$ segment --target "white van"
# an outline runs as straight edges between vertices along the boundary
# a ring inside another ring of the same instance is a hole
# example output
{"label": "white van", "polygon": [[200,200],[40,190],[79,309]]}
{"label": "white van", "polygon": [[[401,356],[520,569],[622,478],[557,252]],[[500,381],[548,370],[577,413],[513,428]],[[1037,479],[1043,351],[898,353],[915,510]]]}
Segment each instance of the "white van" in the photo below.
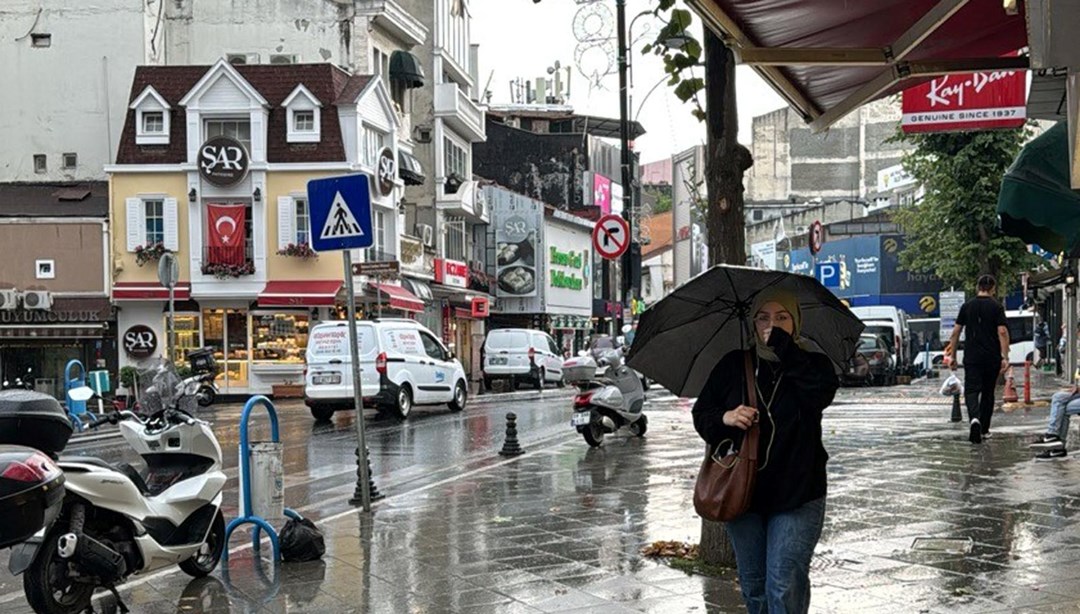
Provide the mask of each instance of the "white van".
{"label": "white van", "polygon": [[[452,411],[463,411],[467,398],[466,378],[462,365],[443,345],[436,335],[416,321],[405,319],[375,319],[357,321],[357,331],[363,384],[361,389],[365,407],[375,406],[381,411],[392,411],[401,419],[408,418],[414,404],[448,404]],[[353,409],[353,383],[347,323],[343,321],[326,321],[315,325],[310,331],[306,353],[305,402],[317,420],[329,420],[337,409]]]}
{"label": "white van", "polygon": [[520,328],[493,329],[487,335],[483,349],[484,353],[483,367],[485,388],[489,391],[494,380],[501,379],[510,381],[512,387],[525,382],[531,383],[536,389],[542,389],[545,383],[552,382],[559,386],[563,386],[562,373],[563,359],[556,343],[551,337],[542,331]]}
{"label": "white van", "polygon": [[[1026,360],[1034,360],[1034,315],[1032,311],[1008,310],[1006,314],[1007,326],[1010,338],[1009,363],[1015,365],[1023,364]],[[915,342],[920,350],[915,364],[922,364],[925,359],[925,342],[930,341],[930,355],[932,364],[938,365],[942,364],[944,345],[949,339],[940,339],[940,318],[927,318],[908,321],[915,333]],[[957,362],[963,365],[963,334],[957,354]]]}
{"label": "white van", "polygon": [[851,307],[850,309],[853,314],[865,323],[872,321],[888,321],[894,324],[895,331],[897,331],[891,344],[895,350],[897,359],[896,364],[896,371],[901,374],[907,373],[912,363],[911,345],[911,335],[906,312],[894,306],[878,305],[880,306],[867,306]]}

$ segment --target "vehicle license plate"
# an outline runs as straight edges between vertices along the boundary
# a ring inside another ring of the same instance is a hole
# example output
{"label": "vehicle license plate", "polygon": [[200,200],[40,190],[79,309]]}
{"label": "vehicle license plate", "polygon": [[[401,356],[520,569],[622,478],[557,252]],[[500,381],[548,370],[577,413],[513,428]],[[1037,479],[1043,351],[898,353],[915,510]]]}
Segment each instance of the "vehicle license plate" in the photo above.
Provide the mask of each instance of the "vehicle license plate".
{"label": "vehicle license plate", "polygon": [[313,375],[313,383],[316,385],[332,385],[341,383],[341,375],[336,373],[330,374]]}
{"label": "vehicle license plate", "polygon": [[572,415],[572,419],[571,422],[572,426],[580,426],[589,424],[590,420],[590,412],[579,412]]}

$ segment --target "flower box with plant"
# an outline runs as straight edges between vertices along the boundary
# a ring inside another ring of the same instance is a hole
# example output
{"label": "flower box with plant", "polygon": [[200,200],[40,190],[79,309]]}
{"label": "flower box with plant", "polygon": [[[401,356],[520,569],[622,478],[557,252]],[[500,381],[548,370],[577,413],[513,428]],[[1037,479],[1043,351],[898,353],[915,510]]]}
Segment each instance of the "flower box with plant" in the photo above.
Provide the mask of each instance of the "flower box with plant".
{"label": "flower box with plant", "polygon": [[277,255],[289,257],[293,257],[303,259],[318,259],[318,254],[312,249],[308,243],[289,243],[287,246],[277,251]]}
{"label": "flower box with plant", "polygon": [[164,244],[160,242],[156,242],[136,247],[134,251],[137,265],[141,267],[149,263],[157,262],[161,256],[169,251],[165,248]]}
{"label": "flower box with plant", "polygon": [[255,269],[253,261],[248,260],[241,264],[211,263],[204,263],[201,268],[203,275],[212,275],[218,279],[237,278],[246,275],[254,275]]}

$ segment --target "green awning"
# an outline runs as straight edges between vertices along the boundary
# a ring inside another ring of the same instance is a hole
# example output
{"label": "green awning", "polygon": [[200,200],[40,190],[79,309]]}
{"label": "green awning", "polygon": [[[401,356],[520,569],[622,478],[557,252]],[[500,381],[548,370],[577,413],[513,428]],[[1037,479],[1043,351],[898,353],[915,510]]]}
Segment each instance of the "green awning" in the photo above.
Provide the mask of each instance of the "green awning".
{"label": "green awning", "polygon": [[391,55],[390,59],[389,72],[391,79],[404,82],[406,88],[415,88],[424,86],[424,73],[419,60],[412,54],[406,51],[400,50],[395,50]]}
{"label": "green awning", "polygon": [[1023,147],[1016,159],[1003,178],[997,208],[1003,232],[1056,254],[1064,252],[1074,255],[1080,251],[1080,192],[1070,188],[1068,132],[1065,122],[1060,122]]}

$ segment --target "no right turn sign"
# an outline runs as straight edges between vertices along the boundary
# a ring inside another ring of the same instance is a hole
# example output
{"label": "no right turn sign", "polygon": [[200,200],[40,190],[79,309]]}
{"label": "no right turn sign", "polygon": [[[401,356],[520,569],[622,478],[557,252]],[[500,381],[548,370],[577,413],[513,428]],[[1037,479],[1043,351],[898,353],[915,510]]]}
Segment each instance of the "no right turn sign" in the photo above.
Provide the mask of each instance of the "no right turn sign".
{"label": "no right turn sign", "polygon": [[592,233],[593,245],[599,255],[606,259],[612,260],[617,259],[623,255],[629,247],[630,239],[630,231],[629,224],[620,215],[608,214],[599,219]]}

